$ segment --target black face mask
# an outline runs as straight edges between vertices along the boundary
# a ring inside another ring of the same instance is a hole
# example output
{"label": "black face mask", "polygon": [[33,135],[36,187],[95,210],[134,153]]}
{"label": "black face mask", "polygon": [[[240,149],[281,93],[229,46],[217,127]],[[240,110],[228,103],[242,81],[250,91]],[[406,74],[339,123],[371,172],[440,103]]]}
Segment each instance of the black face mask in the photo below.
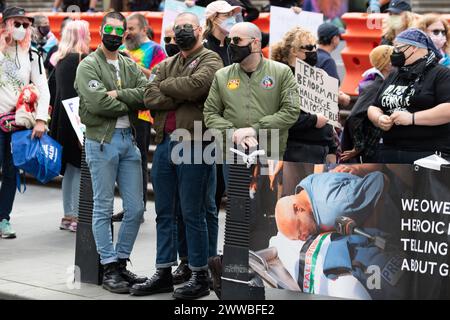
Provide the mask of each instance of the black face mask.
{"label": "black face mask", "polygon": [[171,43],[165,45],[165,49],[168,56],[171,57],[175,55],[180,52],[180,47],[179,49],[178,45]]}
{"label": "black face mask", "polygon": [[241,47],[234,44],[230,44],[229,47],[230,58],[233,63],[240,63],[252,53],[251,46],[251,42],[249,45]]}
{"label": "black face mask", "polygon": [[310,65],[311,66],[315,66],[317,64],[318,60],[318,56],[317,51],[312,51],[308,52],[305,52],[306,58],[304,61],[306,63]]}
{"label": "black face mask", "polygon": [[119,36],[115,35],[107,34],[103,34],[102,41],[103,44],[107,50],[112,52],[117,51],[122,44],[122,42],[123,38]]}
{"label": "black face mask", "polygon": [[195,35],[193,30],[191,31],[187,31],[183,29],[182,29],[175,34],[175,41],[180,50],[187,51],[191,50],[196,44],[198,39]]}
{"label": "black face mask", "polygon": [[42,27],[38,27],[38,30],[40,34],[44,37],[45,37],[49,34],[50,30],[50,27],[48,26],[40,26]]}
{"label": "black face mask", "polygon": [[414,53],[414,52],[410,54],[408,58],[405,55],[404,51],[402,52],[396,52],[394,51],[390,57],[392,66],[400,68],[404,67],[406,62]]}

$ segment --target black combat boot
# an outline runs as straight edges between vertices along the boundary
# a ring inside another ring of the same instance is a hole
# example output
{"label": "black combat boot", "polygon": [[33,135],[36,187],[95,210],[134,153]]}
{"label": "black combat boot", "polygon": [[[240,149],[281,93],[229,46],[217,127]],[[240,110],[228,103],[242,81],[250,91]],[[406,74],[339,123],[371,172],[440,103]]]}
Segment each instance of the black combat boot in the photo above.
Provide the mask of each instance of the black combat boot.
{"label": "black combat boot", "polygon": [[179,265],[176,270],[172,273],[173,279],[173,284],[176,285],[181,284],[188,281],[190,279],[192,272],[189,267],[188,265],[188,261],[186,259],[182,259]]}
{"label": "black combat boot", "polygon": [[128,259],[119,259],[118,266],[119,264],[119,270],[121,274],[122,277],[129,283],[130,287],[135,284],[144,283],[147,279],[147,277],[140,277],[137,275],[126,269]]}
{"label": "black combat boot", "polygon": [[208,270],[203,270],[201,271],[193,271],[190,280],[184,287],[176,289],[173,295],[174,299],[183,299],[188,300],[197,299],[201,297],[209,295],[210,292],[208,280]]}
{"label": "black combat boot", "polygon": [[129,293],[129,283],[122,277],[121,272],[119,268],[119,264],[117,262],[113,262],[103,266],[104,273],[103,274],[103,282],[102,287],[107,290],[114,293]]}
{"label": "black combat boot", "polygon": [[130,295],[141,296],[150,295],[158,293],[162,293],[171,292],[174,290],[173,284],[173,280],[171,271],[171,267],[167,268],[163,268],[157,269],[156,273],[149,279],[143,283],[139,284],[134,284],[130,289]]}

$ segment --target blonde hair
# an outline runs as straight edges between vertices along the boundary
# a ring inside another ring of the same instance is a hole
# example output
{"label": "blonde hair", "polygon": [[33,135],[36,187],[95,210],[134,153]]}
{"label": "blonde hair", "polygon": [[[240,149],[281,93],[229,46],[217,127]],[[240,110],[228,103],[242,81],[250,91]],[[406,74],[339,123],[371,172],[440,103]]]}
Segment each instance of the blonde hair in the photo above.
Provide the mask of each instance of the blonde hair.
{"label": "blonde hair", "polygon": [[216,15],[214,15],[212,16],[207,18],[205,22],[205,25],[203,31],[202,38],[205,39],[213,32],[215,26],[214,25],[213,20],[215,19]]}
{"label": "blonde hair", "polygon": [[[0,52],[4,52],[7,47],[14,44],[13,34],[14,26],[14,18],[10,18],[1,24],[0,29]],[[29,49],[31,45],[31,35],[32,31],[31,22],[30,20],[30,26],[26,29],[26,33],[24,38],[22,41],[18,41],[18,45],[23,49]]]}
{"label": "blonde hair", "polygon": [[[409,11],[404,11],[401,15],[403,19],[403,27],[401,31],[407,30],[408,29],[414,26],[416,21],[420,18],[420,15],[413,13]],[[383,37],[388,41],[392,43],[397,35],[398,30],[392,29],[387,22],[389,18],[386,18],[383,22]]]}
{"label": "blonde hair", "polygon": [[295,55],[301,46],[317,43],[317,39],[312,33],[305,29],[300,27],[295,27],[289,31],[283,36],[282,40],[272,46],[271,51],[271,59],[286,64],[289,62],[289,57],[292,51]]}
{"label": "blonde hair", "polygon": [[58,46],[58,49],[54,56],[53,60],[55,64],[59,61],[66,57],[69,53],[88,54],[89,52],[89,43],[88,41],[90,36],[89,27],[89,23],[84,20],[76,20],[68,22],[62,33],[61,40]]}
{"label": "blonde hair", "polygon": [[443,24],[444,28],[446,31],[446,35],[447,41],[443,49],[446,53],[450,53],[450,28],[449,24],[445,18],[442,15],[438,14],[430,13],[432,14],[427,14],[423,16],[417,21],[416,26],[416,27],[420,29],[426,33],[429,26],[437,22],[441,22]]}

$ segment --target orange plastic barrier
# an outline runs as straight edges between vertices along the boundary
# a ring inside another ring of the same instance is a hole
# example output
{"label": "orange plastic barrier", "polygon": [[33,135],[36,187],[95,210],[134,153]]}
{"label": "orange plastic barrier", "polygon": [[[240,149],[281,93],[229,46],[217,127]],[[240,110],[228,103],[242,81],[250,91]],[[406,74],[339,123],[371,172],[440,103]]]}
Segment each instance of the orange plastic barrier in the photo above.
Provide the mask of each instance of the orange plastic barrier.
{"label": "orange plastic barrier", "polygon": [[[379,14],[347,13],[342,17],[347,26],[346,33],[342,36],[347,43],[346,47],[341,53],[346,70],[346,74],[340,90],[350,95],[357,95],[357,87],[359,82],[362,78],[362,74],[368,69],[372,67],[370,63],[369,56],[372,49],[379,45],[381,41],[383,20],[386,16],[385,14]],[[450,22],[450,15],[445,15],[445,18]]]}

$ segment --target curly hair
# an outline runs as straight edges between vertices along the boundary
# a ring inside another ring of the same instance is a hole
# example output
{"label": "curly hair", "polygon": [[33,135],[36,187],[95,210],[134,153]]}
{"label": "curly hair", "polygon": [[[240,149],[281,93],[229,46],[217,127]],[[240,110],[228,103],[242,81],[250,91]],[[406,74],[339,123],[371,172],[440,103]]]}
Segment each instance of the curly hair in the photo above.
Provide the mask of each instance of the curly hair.
{"label": "curly hair", "polygon": [[296,54],[301,46],[317,43],[317,39],[312,33],[305,29],[300,27],[295,27],[289,31],[283,36],[282,40],[272,46],[271,51],[271,59],[286,64],[288,64],[290,54],[293,49],[293,53]]}
{"label": "curly hair", "polygon": [[446,53],[450,53],[450,26],[446,19],[441,15],[439,14],[435,14],[431,13],[433,14],[427,14],[421,17],[417,22],[416,27],[420,29],[426,33],[429,26],[437,22],[441,22],[443,24],[444,28],[446,31],[446,35],[447,41],[443,49]]}
{"label": "curly hair", "polygon": [[[414,26],[416,21],[419,19],[420,15],[408,11],[404,11],[402,14],[403,18],[403,26],[402,31],[410,28]],[[384,20],[383,33],[383,37],[390,42],[393,42],[397,34],[397,30],[391,28],[387,22],[388,18]]]}

